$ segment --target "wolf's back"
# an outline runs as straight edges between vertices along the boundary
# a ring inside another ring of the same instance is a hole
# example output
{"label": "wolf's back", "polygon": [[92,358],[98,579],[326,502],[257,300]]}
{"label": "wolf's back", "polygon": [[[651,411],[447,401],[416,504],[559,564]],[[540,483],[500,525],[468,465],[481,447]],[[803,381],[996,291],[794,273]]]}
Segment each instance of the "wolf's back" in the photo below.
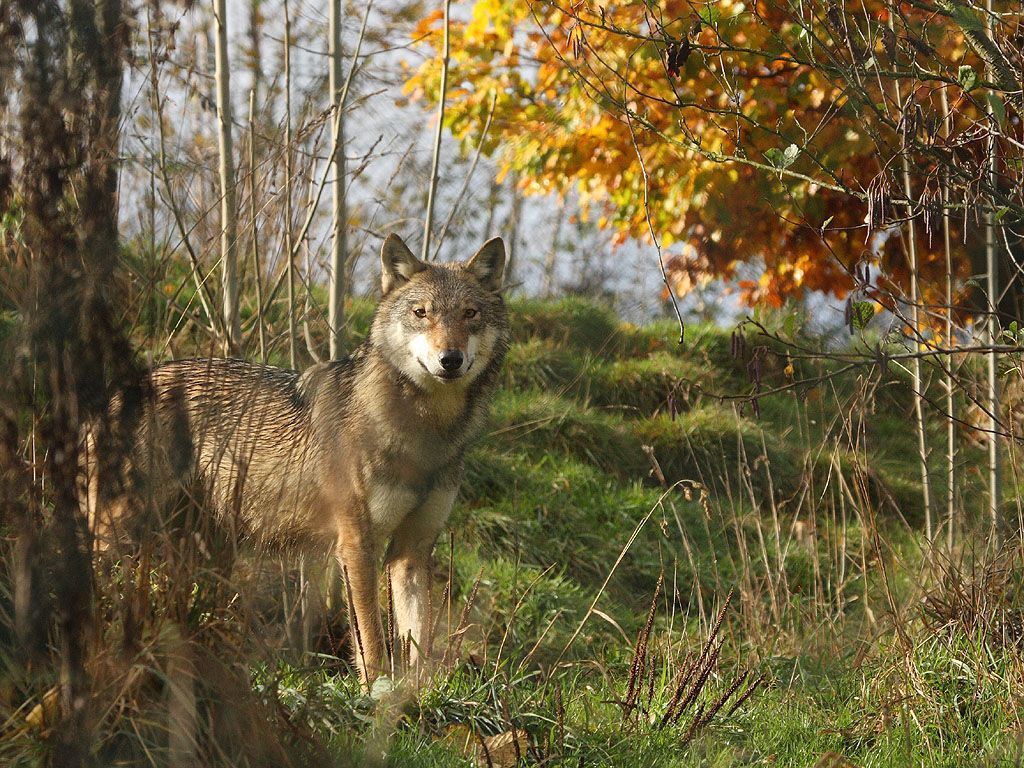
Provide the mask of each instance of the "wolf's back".
{"label": "wolf's back", "polygon": [[112,523],[141,509],[161,509],[182,493],[200,498],[219,518],[241,526],[245,532],[261,540],[294,539],[307,535],[316,525],[309,512],[318,508],[314,478],[320,469],[320,456],[311,435],[310,423],[313,405],[305,378],[292,371],[231,359],[193,359],[169,362],[153,370],[145,383],[135,414],[119,400],[112,403],[112,417],[134,433],[116,498],[99,499],[97,482],[92,481],[91,507],[100,511],[89,516]]}

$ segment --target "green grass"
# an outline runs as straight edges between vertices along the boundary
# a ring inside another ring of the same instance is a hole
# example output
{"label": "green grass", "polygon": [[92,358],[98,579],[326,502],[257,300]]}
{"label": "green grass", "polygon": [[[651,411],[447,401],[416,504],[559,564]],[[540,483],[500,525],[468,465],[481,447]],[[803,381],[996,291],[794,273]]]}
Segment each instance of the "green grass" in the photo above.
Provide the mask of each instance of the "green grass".
{"label": "green grass", "polygon": [[[574,299],[554,303],[520,302],[513,306],[514,342],[488,436],[468,456],[466,480],[453,521],[455,551],[440,543],[438,578],[452,559],[456,615],[476,579],[480,579],[461,651],[465,661],[440,674],[403,715],[380,726],[388,705],[377,703],[375,721],[353,742],[362,762],[370,735],[386,729],[386,765],[431,767],[472,765],[480,757],[451,734],[470,732],[482,739],[515,726],[525,729],[546,766],[812,766],[839,756],[863,766],[996,764],[1017,755],[1017,708],[998,693],[1020,687],[1015,653],[982,657],[993,650],[957,634],[936,636],[924,627],[913,609],[891,615],[892,606],[920,598],[920,480],[905,381],[890,380],[866,403],[855,374],[759,400],[759,408],[714,397],[754,391],[745,361],[732,358],[730,334],[713,328],[690,328],[687,346],[678,347],[671,323],[638,328],[618,323],[606,310]],[[663,730],[654,725],[666,705],[672,676],[685,653],[699,651],[715,611],[731,588],[740,596],[724,619],[722,659],[690,712]],[[671,587],[660,598],[653,630],[649,711],[625,720],[622,710],[636,632],[641,631],[659,573]],[[735,714],[719,716],[686,742],[695,706],[710,706],[741,669],[764,675],[767,682]],[[768,356],[762,370],[764,388],[786,383],[785,358]],[[826,370],[802,363],[794,375],[813,378]],[[594,597],[603,589],[597,608],[570,644]],[[851,419],[862,427],[862,441],[850,440]],[[623,555],[628,536],[646,519],[635,540]]]}
{"label": "green grass", "polygon": [[[465,482],[447,536],[436,547],[435,601],[451,568],[450,601],[434,607],[460,631],[459,648],[420,691],[362,693],[336,644],[304,657],[284,641],[263,642],[280,620],[248,616],[236,602],[224,613],[189,614],[195,642],[251,685],[252,732],[273,733],[296,764],[384,765],[420,768],[484,765],[478,743],[515,727],[529,734],[528,760],[548,766],[871,766],[1013,764],[1021,753],[1022,660],[1016,645],[996,642],[984,630],[989,615],[1022,615],[1020,590],[1006,591],[997,611],[978,611],[974,624],[958,618],[929,621],[924,595],[947,594],[954,583],[923,554],[921,484],[906,381],[855,371],[822,383],[795,384],[778,349],[767,344],[759,372],[761,388],[794,387],[752,403],[728,398],[754,392],[749,356],[734,358],[731,333],[711,327],[691,327],[682,347],[670,322],[630,327],[596,304],[567,300],[513,302],[514,340],[487,434],[467,456]],[[674,724],[660,727],[678,671],[700,654],[729,591],[733,602],[723,615],[720,655],[693,701]],[[135,730],[120,722],[99,756],[142,755],[143,733],[159,748],[160,696],[150,693],[150,705],[123,715]],[[690,728],[744,671],[764,682],[735,713],[726,706],[704,727]],[[256,749],[241,719],[238,736],[222,736],[224,755],[252,755]],[[634,645],[645,624],[659,577],[663,579],[642,664],[635,664]],[[980,512],[979,478],[964,473],[962,490],[968,522]],[[372,307],[356,301],[349,314],[352,339],[365,334]],[[796,362],[792,376],[811,380],[836,367],[831,363]],[[940,478],[942,426],[933,422],[933,476]],[[1,755],[29,755],[32,738],[23,734]],[[639,683],[639,707],[624,714],[631,676]],[[208,697],[235,698],[211,676]],[[256,634],[238,630],[244,621],[255,622]],[[157,658],[164,637],[153,628]]]}

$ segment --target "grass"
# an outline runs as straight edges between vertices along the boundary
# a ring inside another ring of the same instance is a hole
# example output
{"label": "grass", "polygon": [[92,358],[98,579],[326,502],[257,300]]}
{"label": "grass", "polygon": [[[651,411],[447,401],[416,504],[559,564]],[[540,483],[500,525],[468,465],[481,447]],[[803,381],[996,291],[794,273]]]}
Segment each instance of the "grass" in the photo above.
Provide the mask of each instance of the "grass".
{"label": "grass", "polygon": [[[530,764],[550,766],[943,766],[1015,764],[1021,755],[1024,612],[1013,573],[1020,560],[1012,551],[1000,570],[965,546],[952,557],[927,555],[921,533],[920,480],[905,381],[861,371],[746,402],[720,398],[820,376],[830,364],[800,362],[790,374],[768,344],[755,377],[749,351],[736,357],[731,333],[710,327],[692,327],[680,348],[672,324],[628,327],[598,305],[568,299],[556,302],[519,301],[513,308],[515,338],[488,434],[467,457],[466,478],[447,538],[438,544],[435,600],[449,656],[416,696],[404,684],[362,692],[347,665],[343,628],[322,617],[337,614],[338,597],[325,590],[304,652],[299,648],[295,564],[270,558],[257,568],[259,588],[247,592],[192,570],[185,576],[192,594],[172,598],[170,565],[154,565],[148,585],[128,574],[98,585],[107,599],[95,661],[98,763],[166,764],[166,714],[174,663],[183,654],[200,674],[200,753],[208,764],[319,764],[423,767]],[[46,723],[31,719],[56,681],[12,670],[16,660],[5,658],[0,762],[30,766],[48,752]],[[980,511],[980,479],[963,474],[967,531]],[[354,338],[366,332],[369,308],[358,302],[349,314]],[[142,616],[124,608],[137,587]]]}

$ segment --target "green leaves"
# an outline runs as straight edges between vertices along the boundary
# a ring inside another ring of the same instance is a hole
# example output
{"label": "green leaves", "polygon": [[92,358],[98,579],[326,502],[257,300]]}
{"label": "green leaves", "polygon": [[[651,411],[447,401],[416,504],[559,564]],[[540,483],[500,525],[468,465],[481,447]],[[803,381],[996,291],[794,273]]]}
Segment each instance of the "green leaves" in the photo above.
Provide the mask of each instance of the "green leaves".
{"label": "green leaves", "polygon": [[958,70],[957,78],[958,82],[965,92],[974,88],[978,81],[978,77],[977,73],[971,65],[961,65]]}
{"label": "green leaves", "polygon": [[853,334],[864,329],[875,315],[875,307],[873,302],[868,300],[856,300],[849,298],[845,305],[845,322],[851,334]]}
{"label": "green leaves", "polygon": [[698,11],[698,15],[702,23],[707,26],[712,27],[718,22],[721,17],[721,11],[718,5],[714,5],[709,3],[702,7]]}
{"label": "green leaves", "polygon": [[852,303],[851,322],[852,326],[857,330],[863,330],[875,315],[874,306],[871,301],[857,301]]}
{"label": "green leaves", "polygon": [[791,144],[783,150],[776,148],[770,148],[764,152],[765,159],[773,166],[781,170],[789,168],[795,161],[799,155],[800,151],[799,147],[795,144]]}
{"label": "green leaves", "polygon": [[979,16],[975,14],[964,4],[955,0],[939,0],[937,5],[948,13],[959,27],[966,32],[981,33],[985,33],[986,31],[984,22]]}

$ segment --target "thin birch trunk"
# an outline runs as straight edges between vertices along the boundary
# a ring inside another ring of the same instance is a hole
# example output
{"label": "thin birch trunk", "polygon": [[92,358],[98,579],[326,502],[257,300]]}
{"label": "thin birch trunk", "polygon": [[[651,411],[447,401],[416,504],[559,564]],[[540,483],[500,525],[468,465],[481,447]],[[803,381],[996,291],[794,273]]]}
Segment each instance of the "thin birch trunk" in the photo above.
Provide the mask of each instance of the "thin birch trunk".
{"label": "thin birch trunk", "polygon": [[450,12],[451,0],[444,0],[444,28],[442,65],[438,104],[437,121],[434,144],[431,174],[424,225],[424,232],[421,253],[421,260],[428,261],[430,257],[430,247],[436,190],[439,170],[439,163],[442,138],[450,54]]}
{"label": "thin birch trunk", "polygon": [[549,299],[554,295],[555,274],[559,240],[561,235],[566,202],[564,196],[560,201],[554,225],[554,230],[550,248],[545,260],[542,290],[542,296]]}
{"label": "thin birch trunk", "polygon": [[[993,540],[997,542],[1001,539],[1000,505],[1001,501],[1001,477],[998,444],[998,413],[1000,405],[998,374],[998,355],[993,349],[987,356],[987,381],[986,402],[989,418],[987,470],[989,490],[989,513]],[[996,304],[998,293],[996,226],[994,207],[994,199],[989,199],[987,207],[985,221],[985,237],[987,284],[987,315],[985,327],[985,343],[993,347],[997,336]],[[997,187],[996,146],[994,135],[990,132],[988,148],[988,181],[993,190]],[[985,24],[987,37],[991,38],[993,31],[992,0],[986,0]],[[994,75],[994,68],[989,66],[990,76]]]}
{"label": "thin birch trunk", "polygon": [[[304,300],[302,314],[302,332],[307,351],[314,363],[319,364],[322,360],[316,349],[309,325],[309,318],[312,300],[313,274],[313,258],[307,230],[303,231],[299,245],[303,252],[305,263],[305,278],[303,278]],[[308,189],[307,211],[316,205],[316,185],[311,183]],[[305,610],[304,603],[299,612]]]}
{"label": "thin birch trunk", "polygon": [[489,113],[484,125],[478,145],[469,169],[457,196],[451,207],[449,214],[444,223],[438,236],[434,254],[436,260],[449,228],[466,196],[466,195],[480,159],[486,138],[488,134],[496,104],[496,93],[492,98]]}
{"label": "thin birch trunk", "polygon": [[[918,441],[918,449],[922,486],[922,495],[925,517],[926,538],[932,543],[934,533],[929,476],[927,461],[927,446],[923,408],[923,382],[920,357],[913,357],[911,370],[912,378],[914,412]],[[908,251],[910,262],[910,270],[913,335],[917,347],[916,338],[922,328],[921,300],[919,286],[918,257],[914,218],[910,201],[912,193],[908,158],[905,145],[902,160],[902,168],[908,215]]]}
{"label": "thin birch trunk", "polygon": [[294,370],[297,366],[296,346],[294,253],[292,234],[292,157],[290,39],[291,26],[288,0],[284,1],[285,30],[284,41],[285,147],[284,159],[285,173],[284,185],[285,211],[284,243],[287,260],[287,294],[289,365]]}
{"label": "thin birch trunk", "polygon": [[[297,239],[300,243],[307,233],[314,220],[317,206],[324,190],[328,185],[331,168],[331,163],[329,162],[324,165],[322,176],[316,186],[315,204],[309,208],[304,222],[299,231],[299,238],[291,237],[293,242]],[[352,60],[352,64],[342,92],[341,100],[343,104],[347,102],[347,96],[355,70],[355,64],[358,60],[365,35],[369,15],[373,6],[373,2],[366,2],[361,30],[356,45]],[[265,311],[274,302],[281,287],[285,282],[288,274],[286,269],[278,275],[268,293],[264,307]],[[293,259],[297,254],[297,247],[293,246],[291,255]]]}
{"label": "thin birch trunk", "polygon": [[518,246],[522,204],[522,199],[518,187],[519,176],[514,172],[510,175],[511,195],[508,250],[503,281],[506,286],[512,286],[514,278],[514,274],[518,264],[519,251]]}
{"label": "thin birch trunk", "polygon": [[260,358],[265,364],[267,360],[265,331],[263,313],[263,294],[262,275],[259,256],[257,217],[257,190],[256,157],[255,144],[256,140],[255,117],[255,109],[256,91],[254,87],[250,92],[249,105],[249,116],[250,136],[249,149],[250,193],[250,219],[253,267],[257,299],[256,308],[256,321],[259,344]]}
{"label": "thin birch trunk", "polygon": [[[952,552],[955,542],[955,475],[956,433],[953,371],[954,359],[952,352],[946,357],[946,371],[944,377],[944,384],[946,399],[946,466],[947,484],[946,507],[946,527],[947,549]],[[953,271],[949,205],[949,174],[947,169],[943,174],[942,189],[942,217],[946,280],[945,289],[946,314],[945,331],[945,343],[951,350],[953,346]],[[952,118],[945,87],[939,90],[944,125],[944,138],[948,141],[952,133]]]}
{"label": "thin birch trunk", "polygon": [[160,313],[159,295],[156,288],[159,270],[159,261],[157,253],[156,230],[156,209],[157,205],[156,172],[153,166],[149,164],[149,197],[148,204],[149,253],[147,301],[149,305],[151,318],[150,326],[147,330],[147,335],[151,341],[155,341],[158,325],[163,325],[158,320]]}
{"label": "thin birch trunk", "polygon": [[263,76],[261,41],[262,33],[262,21],[260,7],[262,0],[250,0],[248,35],[251,54],[251,62],[250,73],[252,81],[251,86],[254,101],[259,101],[260,92]]}
{"label": "thin birch trunk", "polygon": [[[902,141],[901,166],[908,222],[908,233],[907,248],[910,265],[910,299],[912,307],[911,323],[915,349],[918,344],[917,339],[922,330],[922,320],[916,231],[912,199],[912,189],[908,154],[909,142],[904,119]],[[927,445],[922,403],[923,397],[923,385],[920,357],[914,356],[911,367],[914,413],[917,431],[919,460],[921,475],[926,534],[929,544],[933,541],[934,533],[929,476],[927,462]],[[902,114],[906,112],[898,79],[894,84],[896,103]],[[890,15],[889,22],[890,30],[894,30],[894,22]]]}
{"label": "thin birch trunk", "polygon": [[344,354],[344,300],[346,291],[345,268],[347,256],[347,205],[345,183],[346,168],[344,122],[344,108],[342,90],[341,0],[330,0],[329,27],[329,54],[330,60],[329,87],[335,111],[335,124],[333,133],[331,154],[334,178],[332,188],[332,220],[333,238],[331,256],[330,283],[328,318],[330,359],[337,360]]}
{"label": "thin birch trunk", "polygon": [[239,351],[241,334],[238,308],[237,233],[236,191],[234,173],[232,129],[232,112],[230,98],[230,71],[228,57],[228,43],[226,9],[226,0],[215,0],[215,12],[217,32],[215,39],[215,71],[217,94],[217,110],[219,133],[219,163],[221,202],[221,244],[223,307],[226,351],[230,354]]}
{"label": "thin birch trunk", "polygon": [[223,316],[213,311],[215,303],[207,282],[207,276],[203,274],[199,257],[191,242],[190,231],[185,224],[183,216],[174,196],[169,170],[167,154],[167,140],[160,94],[159,77],[155,47],[153,42],[152,25],[147,14],[147,35],[150,64],[150,87],[155,123],[157,127],[157,165],[166,196],[166,200],[182,242],[189,257],[193,279],[196,287],[196,296],[210,324],[210,329],[214,334],[223,329]]}

